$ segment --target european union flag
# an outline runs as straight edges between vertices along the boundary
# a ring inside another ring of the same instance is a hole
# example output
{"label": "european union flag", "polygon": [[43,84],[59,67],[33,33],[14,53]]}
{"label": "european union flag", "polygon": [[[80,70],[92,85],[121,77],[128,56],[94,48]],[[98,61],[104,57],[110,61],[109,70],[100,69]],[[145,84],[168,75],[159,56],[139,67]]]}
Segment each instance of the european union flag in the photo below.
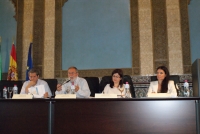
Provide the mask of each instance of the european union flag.
{"label": "european union flag", "polygon": [[31,71],[29,70],[33,68],[32,57],[31,53],[32,51],[31,52],[32,47],[32,43],[30,43],[28,55],[27,65],[26,76],[26,80],[29,80],[29,75],[28,72]]}

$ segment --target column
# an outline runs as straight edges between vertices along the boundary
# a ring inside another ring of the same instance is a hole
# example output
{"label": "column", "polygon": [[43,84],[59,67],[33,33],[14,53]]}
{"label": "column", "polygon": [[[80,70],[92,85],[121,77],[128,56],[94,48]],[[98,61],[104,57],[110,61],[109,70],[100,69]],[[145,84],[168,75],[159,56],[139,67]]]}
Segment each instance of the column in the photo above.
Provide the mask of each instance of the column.
{"label": "column", "polygon": [[149,0],[138,0],[139,14],[139,22],[140,46],[140,58],[141,70],[141,74],[139,75],[153,74],[153,54],[152,37],[152,25],[151,20],[152,22],[151,5],[151,1]]}
{"label": "column", "polygon": [[46,78],[54,78],[55,64],[55,0],[45,0],[45,10],[44,31],[44,56],[43,73],[43,77]]}

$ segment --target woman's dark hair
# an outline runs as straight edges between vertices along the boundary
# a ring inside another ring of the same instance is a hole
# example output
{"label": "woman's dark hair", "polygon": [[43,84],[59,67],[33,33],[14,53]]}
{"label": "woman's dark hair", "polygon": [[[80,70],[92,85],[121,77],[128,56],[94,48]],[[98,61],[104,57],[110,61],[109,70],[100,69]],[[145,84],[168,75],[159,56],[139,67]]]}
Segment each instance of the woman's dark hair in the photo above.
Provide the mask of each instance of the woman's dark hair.
{"label": "woman's dark hair", "polygon": [[165,72],[166,76],[162,82],[161,87],[161,93],[167,93],[168,89],[169,76],[170,76],[169,72],[167,68],[168,67],[163,66],[159,66],[156,71],[159,69],[163,70]]}
{"label": "woman's dark hair", "polygon": [[[113,69],[112,76],[117,73],[118,73],[121,79],[119,83],[119,85],[122,89],[123,84],[123,80],[122,82],[123,76],[123,71],[120,69],[115,69],[114,71]],[[113,88],[114,84],[114,83],[111,78],[110,87]]]}

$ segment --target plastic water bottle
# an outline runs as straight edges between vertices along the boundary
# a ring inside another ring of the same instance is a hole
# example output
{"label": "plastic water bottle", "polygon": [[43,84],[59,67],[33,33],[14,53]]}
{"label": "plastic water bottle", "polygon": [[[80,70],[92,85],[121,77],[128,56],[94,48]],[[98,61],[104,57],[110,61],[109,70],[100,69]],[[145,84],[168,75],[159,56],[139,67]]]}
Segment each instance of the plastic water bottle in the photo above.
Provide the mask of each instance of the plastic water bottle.
{"label": "plastic water bottle", "polygon": [[189,84],[187,80],[185,80],[184,85],[184,95],[185,97],[189,97],[190,95]]}
{"label": "plastic water bottle", "polygon": [[15,84],[13,88],[13,94],[18,94],[18,88],[16,84]]}
{"label": "plastic water bottle", "polygon": [[7,88],[5,86],[3,89],[3,98],[7,99]]}
{"label": "plastic water bottle", "polygon": [[125,92],[125,98],[131,98],[130,90],[130,86],[129,86],[128,82],[126,82],[125,86],[125,90],[126,94]]}

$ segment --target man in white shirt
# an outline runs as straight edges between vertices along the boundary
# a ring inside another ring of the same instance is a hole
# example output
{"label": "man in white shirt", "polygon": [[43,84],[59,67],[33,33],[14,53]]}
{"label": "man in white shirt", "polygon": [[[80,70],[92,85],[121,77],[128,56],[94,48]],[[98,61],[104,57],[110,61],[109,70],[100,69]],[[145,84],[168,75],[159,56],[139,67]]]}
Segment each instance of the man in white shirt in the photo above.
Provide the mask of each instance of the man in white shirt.
{"label": "man in white shirt", "polygon": [[29,71],[29,80],[25,82],[24,83],[21,90],[20,94],[28,94],[29,92],[28,88],[29,90],[29,88],[41,85],[44,85],[45,92],[43,96],[44,98],[51,97],[52,95],[51,91],[46,81],[39,79],[39,71],[33,68]]}
{"label": "man in white shirt", "polygon": [[89,98],[90,94],[90,90],[87,82],[85,79],[78,77],[78,69],[75,67],[69,67],[68,69],[68,73],[69,81],[68,81],[64,84],[59,84],[57,85],[57,89],[55,93],[56,94],[65,94],[67,91],[67,89],[74,90],[77,98]]}

